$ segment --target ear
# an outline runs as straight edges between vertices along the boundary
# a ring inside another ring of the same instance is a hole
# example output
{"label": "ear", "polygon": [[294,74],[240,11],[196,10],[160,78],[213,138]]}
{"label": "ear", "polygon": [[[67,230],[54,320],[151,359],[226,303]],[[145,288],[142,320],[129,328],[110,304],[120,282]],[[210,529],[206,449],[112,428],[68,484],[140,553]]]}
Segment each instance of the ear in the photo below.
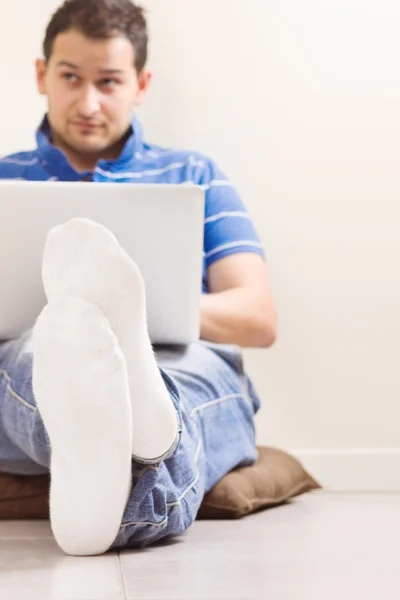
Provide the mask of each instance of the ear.
{"label": "ear", "polygon": [[144,69],[138,76],[138,89],[135,101],[136,106],[140,105],[144,100],[151,82],[152,78],[152,73]]}
{"label": "ear", "polygon": [[37,59],[35,63],[36,75],[37,86],[38,90],[41,95],[46,95],[46,80],[47,64],[44,59]]}

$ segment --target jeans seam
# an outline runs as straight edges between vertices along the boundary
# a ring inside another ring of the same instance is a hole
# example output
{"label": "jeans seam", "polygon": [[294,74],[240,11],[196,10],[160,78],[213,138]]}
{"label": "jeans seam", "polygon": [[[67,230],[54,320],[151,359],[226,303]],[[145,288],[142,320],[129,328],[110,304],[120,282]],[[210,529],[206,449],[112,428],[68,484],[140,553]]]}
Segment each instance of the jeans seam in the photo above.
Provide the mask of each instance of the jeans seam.
{"label": "jeans seam", "polygon": [[[199,480],[200,474],[199,469],[197,468],[195,477],[191,483],[189,484],[178,498],[177,501],[166,503],[167,513],[163,521],[159,523],[149,522],[130,522],[121,524],[120,530],[131,525],[139,526],[144,525],[150,526],[161,527],[165,524],[165,526],[168,522],[170,509],[181,505],[182,501],[193,487],[196,485]],[[196,464],[199,457],[201,447],[201,441],[199,441],[194,457]],[[144,468],[140,473],[139,476],[147,469],[151,469],[158,470],[158,468],[149,466]]]}
{"label": "jeans seam", "polygon": [[37,411],[36,407],[33,406],[16,393],[12,387],[12,383],[11,378],[9,374],[6,370],[2,369],[0,369],[0,375],[2,375],[6,383],[6,388],[12,397],[29,409],[33,412]]}
{"label": "jeans seam", "polygon": [[196,485],[199,480],[200,475],[199,470],[197,470],[196,475],[192,482],[191,483],[178,498],[175,502],[171,502],[166,504],[166,506],[170,508],[176,506],[180,506],[182,502],[190,491]]}
{"label": "jeans seam", "polygon": [[204,403],[203,404],[196,407],[191,411],[190,416],[192,416],[198,412],[204,409],[221,403],[227,400],[236,399],[240,398],[246,400],[245,396],[242,392],[241,394],[229,394]]}
{"label": "jeans seam", "polygon": [[133,525],[138,526],[144,525],[148,526],[161,527],[167,524],[168,520],[168,515],[166,515],[166,517],[160,523],[156,523],[148,521],[140,522],[130,522],[121,524],[120,530],[125,528]]}
{"label": "jeans seam", "polygon": [[[248,385],[247,378],[245,384],[246,388],[244,393],[238,394],[230,394],[220,397],[214,399],[206,402],[194,408],[190,413],[190,417],[204,408],[208,408],[209,407],[220,403],[226,400],[237,398],[242,398],[245,402],[249,403]],[[181,374],[181,372],[177,369],[167,367],[169,368],[164,370],[169,371],[175,372]]]}
{"label": "jeans seam", "polygon": [[139,481],[142,476],[146,471],[150,470],[159,471],[159,466],[149,465],[147,466],[146,466],[139,472],[137,476],[137,480]]}

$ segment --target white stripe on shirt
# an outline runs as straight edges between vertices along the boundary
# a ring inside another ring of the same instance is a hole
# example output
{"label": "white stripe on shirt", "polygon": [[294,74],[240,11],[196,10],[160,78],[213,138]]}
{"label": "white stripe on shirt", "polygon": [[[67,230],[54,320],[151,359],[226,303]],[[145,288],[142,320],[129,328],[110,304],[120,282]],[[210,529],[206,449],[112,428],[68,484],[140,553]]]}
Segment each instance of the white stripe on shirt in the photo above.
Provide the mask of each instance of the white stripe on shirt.
{"label": "white stripe on shirt", "polygon": [[213,180],[208,183],[209,184],[200,185],[201,188],[206,191],[213,187],[229,187],[234,188],[234,186],[230,181],[226,180]]}
{"label": "white stripe on shirt", "polygon": [[0,164],[3,163],[20,165],[21,166],[32,166],[38,163],[40,159],[36,158],[35,158],[29,161],[25,161],[17,159],[11,158],[4,158],[0,160]]}
{"label": "white stripe on shirt", "polygon": [[183,153],[181,151],[174,149],[169,150],[165,149],[167,150],[162,150],[157,152],[153,150],[146,150],[142,153],[137,152],[134,157],[147,158],[145,157],[158,158],[163,158],[167,156],[174,155],[176,156]]}
{"label": "white stripe on shirt", "polygon": [[[3,179],[7,181],[33,181],[23,177],[7,177]],[[59,180],[58,177],[54,176],[51,177],[45,180],[36,180],[39,181],[57,181]]]}
{"label": "white stripe on shirt", "polygon": [[189,157],[185,162],[172,163],[163,168],[139,172],[129,172],[113,173],[102,169],[98,167],[94,171],[106,177],[113,179],[133,178],[132,179],[145,177],[150,176],[160,175],[169,171],[182,168],[188,165],[203,167],[205,165],[204,161],[197,160],[193,157]]}
{"label": "white stripe on shirt", "polygon": [[205,219],[204,223],[207,224],[225,218],[234,218],[232,217],[244,218],[250,220],[250,217],[248,213],[241,211],[230,211],[228,212],[221,212],[215,215],[209,217]]}
{"label": "white stripe on shirt", "polygon": [[257,247],[258,248],[263,249],[263,247],[260,243],[252,241],[240,240],[242,241],[238,241],[224,244],[217,247],[211,251],[206,254],[205,257],[206,259],[212,256],[217,253],[227,249],[234,248],[242,246],[246,247],[247,246]]}

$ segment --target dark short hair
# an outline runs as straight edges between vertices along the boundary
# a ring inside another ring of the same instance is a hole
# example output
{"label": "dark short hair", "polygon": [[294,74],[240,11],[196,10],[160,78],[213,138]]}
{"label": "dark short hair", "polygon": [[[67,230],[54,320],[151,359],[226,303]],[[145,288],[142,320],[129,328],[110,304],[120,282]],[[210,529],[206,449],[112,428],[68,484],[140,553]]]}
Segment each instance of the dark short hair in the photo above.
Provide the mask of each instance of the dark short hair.
{"label": "dark short hair", "polygon": [[65,0],[64,4],[54,13],[47,27],[43,47],[44,57],[46,61],[50,59],[56,37],[60,34],[75,28],[90,39],[108,39],[121,35],[125,37],[131,42],[134,49],[135,61],[135,68],[139,74],[146,64],[147,58],[148,33],[146,20],[143,8],[135,4],[130,0]]}

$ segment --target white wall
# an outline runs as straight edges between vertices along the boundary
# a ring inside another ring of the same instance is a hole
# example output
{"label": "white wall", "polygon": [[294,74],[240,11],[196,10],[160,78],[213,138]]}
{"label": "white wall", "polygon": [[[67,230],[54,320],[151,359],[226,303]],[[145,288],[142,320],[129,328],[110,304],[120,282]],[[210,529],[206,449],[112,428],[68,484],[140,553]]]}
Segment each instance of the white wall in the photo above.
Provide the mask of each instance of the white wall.
{"label": "white wall", "polygon": [[[264,407],[258,418],[259,442],[295,449],[322,482],[339,489],[400,489],[400,385],[398,376],[400,327],[400,110],[400,70],[397,63],[400,52],[400,6],[393,0],[201,0],[144,0],[149,12],[152,36],[151,63],[155,77],[148,103],[141,112],[150,141],[200,150],[216,158],[237,185],[255,221],[267,249],[271,279],[280,314],[280,339],[272,350],[247,352],[247,365],[263,397]],[[44,105],[35,95],[31,68],[49,12],[59,3],[49,0],[38,3],[15,0],[15,17],[8,15],[9,24],[0,39],[0,58],[3,75],[0,118],[0,154],[32,145],[32,132]]]}

